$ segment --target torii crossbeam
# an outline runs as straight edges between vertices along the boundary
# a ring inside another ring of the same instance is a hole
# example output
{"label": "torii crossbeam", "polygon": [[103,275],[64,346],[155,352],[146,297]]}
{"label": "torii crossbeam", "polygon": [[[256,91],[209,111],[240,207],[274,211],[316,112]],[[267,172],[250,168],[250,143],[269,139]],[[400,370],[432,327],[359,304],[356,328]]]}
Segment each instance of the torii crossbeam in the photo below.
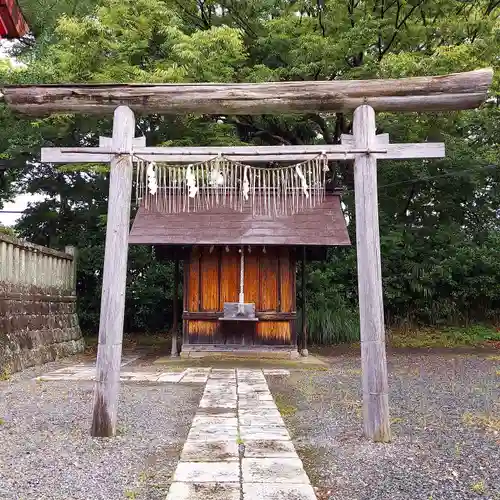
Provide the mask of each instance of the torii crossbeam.
{"label": "torii crossbeam", "polygon": [[356,232],[361,341],[364,428],[366,436],[376,441],[390,441],[390,429],[380,253],[377,187],[377,159],[441,158],[445,155],[444,143],[390,144],[388,134],[376,135],[375,115],[374,108],[364,104],[354,111],[353,135],[343,135],[341,145],[292,146],[167,148],[161,147],[146,147],[144,137],[135,138],[135,119],[133,111],[124,105],[114,111],[113,138],[101,138],[99,148],[42,148],[42,162],[60,163],[111,162],[111,169],[100,320],[92,436],[110,436],[115,435],[123,329],[133,163],[138,156],[147,161],[186,163],[205,161],[221,153],[229,158],[242,162],[303,161],[322,153],[332,160],[354,160]]}

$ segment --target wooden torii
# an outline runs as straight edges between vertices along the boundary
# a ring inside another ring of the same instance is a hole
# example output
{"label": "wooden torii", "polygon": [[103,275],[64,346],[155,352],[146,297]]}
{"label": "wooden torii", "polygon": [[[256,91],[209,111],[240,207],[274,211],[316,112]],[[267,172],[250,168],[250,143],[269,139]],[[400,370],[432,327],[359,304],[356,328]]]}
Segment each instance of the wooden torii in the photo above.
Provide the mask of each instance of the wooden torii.
{"label": "wooden torii", "polygon": [[[104,85],[18,86],[3,88],[4,99],[12,109],[32,115],[59,112],[104,113],[114,111],[112,138],[101,138],[99,148],[42,148],[42,162],[59,163],[110,162],[111,166],[107,223],[92,431],[92,436],[113,436],[116,430],[118,393],[122,346],[133,164],[136,155],[147,161],[186,163],[206,161],[220,153],[239,162],[288,161],[303,161],[325,153],[330,160],[354,160],[355,203],[362,372],[364,433],[371,440],[385,442],[391,439],[390,427],[379,233],[377,182],[377,159],[441,158],[445,155],[444,143],[390,144],[388,134],[376,135],[375,110],[394,111],[430,111],[473,108],[484,102],[493,74],[491,68],[459,74],[391,80],[310,82],[283,82],[266,84],[134,85]],[[146,147],[144,137],[135,138],[135,111],[162,113],[199,112],[214,114],[259,114],[263,112],[342,112],[354,109],[353,135],[342,135],[341,145],[170,148]]]}

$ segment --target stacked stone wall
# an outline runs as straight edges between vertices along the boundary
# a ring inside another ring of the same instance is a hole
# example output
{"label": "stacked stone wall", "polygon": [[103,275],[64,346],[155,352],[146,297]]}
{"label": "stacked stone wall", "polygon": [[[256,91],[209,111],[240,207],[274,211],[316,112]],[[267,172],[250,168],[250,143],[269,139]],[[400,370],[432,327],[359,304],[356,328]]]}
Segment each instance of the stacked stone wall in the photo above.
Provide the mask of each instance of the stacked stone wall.
{"label": "stacked stone wall", "polygon": [[0,234],[0,373],[10,373],[32,366],[42,364],[60,357],[81,352],[84,348],[84,341],[79,327],[76,309],[76,279],[76,261],[74,249],[69,248],[63,253]]}

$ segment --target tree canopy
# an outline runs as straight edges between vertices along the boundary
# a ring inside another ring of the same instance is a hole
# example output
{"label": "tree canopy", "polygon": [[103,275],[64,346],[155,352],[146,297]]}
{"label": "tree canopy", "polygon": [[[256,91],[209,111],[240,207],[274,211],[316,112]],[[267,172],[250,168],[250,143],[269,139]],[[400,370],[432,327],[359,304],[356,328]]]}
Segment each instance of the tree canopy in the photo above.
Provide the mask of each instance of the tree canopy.
{"label": "tree canopy", "polygon": [[[478,110],[442,113],[378,114],[378,132],[388,132],[393,142],[445,141],[448,157],[438,161],[379,162],[379,202],[386,315],[389,322],[449,323],[496,320],[500,311],[500,237],[498,231],[500,140],[499,82],[500,6],[499,0],[289,0],[70,0],[46,2],[23,0],[20,4],[34,32],[10,49],[22,66],[2,61],[0,72],[5,83],[122,82],[249,82],[299,80],[379,78],[442,74],[491,66],[496,70],[489,100]],[[37,119],[19,117],[0,107],[2,157],[12,165],[0,190],[0,204],[20,192],[44,194],[47,199],[30,207],[17,226],[17,232],[37,243],[58,247],[73,243],[81,249],[79,284],[81,320],[84,327],[94,331],[97,324],[107,198],[107,168],[101,165],[57,166],[39,163],[41,146],[97,146],[99,135],[110,135],[110,119],[68,115]],[[328,114],[311,113],[293,116],[168,116],[152,115],[138,119],[138,133],[145,134],[148,145],[199,145],[339,143],[341,134],[350,132],[352,116],[344,113]],[[332,249],[327,262],[310,264],[310,331],[320,339],[343,339],[356,329],[355,310],[357,297],[355,249]],[[130,261],[126,328],[130,330],[162,329],[168,325],[171,305],[170,266],[157,262],[151,248],[133,248]],[[340,162],[331,165],[335,185],[345,189],[344,206],[354,244],[353,166]]]}

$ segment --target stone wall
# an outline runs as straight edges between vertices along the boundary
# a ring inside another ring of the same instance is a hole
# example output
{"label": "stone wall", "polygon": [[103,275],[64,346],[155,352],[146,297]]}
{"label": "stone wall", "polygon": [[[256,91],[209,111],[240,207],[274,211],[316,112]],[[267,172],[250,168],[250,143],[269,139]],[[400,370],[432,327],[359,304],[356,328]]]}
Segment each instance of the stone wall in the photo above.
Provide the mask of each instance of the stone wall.
{"label": "stone wall", "polygon": [[0,234],[0,373],[10,373],[53,360],[59,357],[81,352],[84,348],[84,343],[79,326],[76,311],[76,259],[72,248],[67,248],[65,253],[31,244],[15,238]]}

